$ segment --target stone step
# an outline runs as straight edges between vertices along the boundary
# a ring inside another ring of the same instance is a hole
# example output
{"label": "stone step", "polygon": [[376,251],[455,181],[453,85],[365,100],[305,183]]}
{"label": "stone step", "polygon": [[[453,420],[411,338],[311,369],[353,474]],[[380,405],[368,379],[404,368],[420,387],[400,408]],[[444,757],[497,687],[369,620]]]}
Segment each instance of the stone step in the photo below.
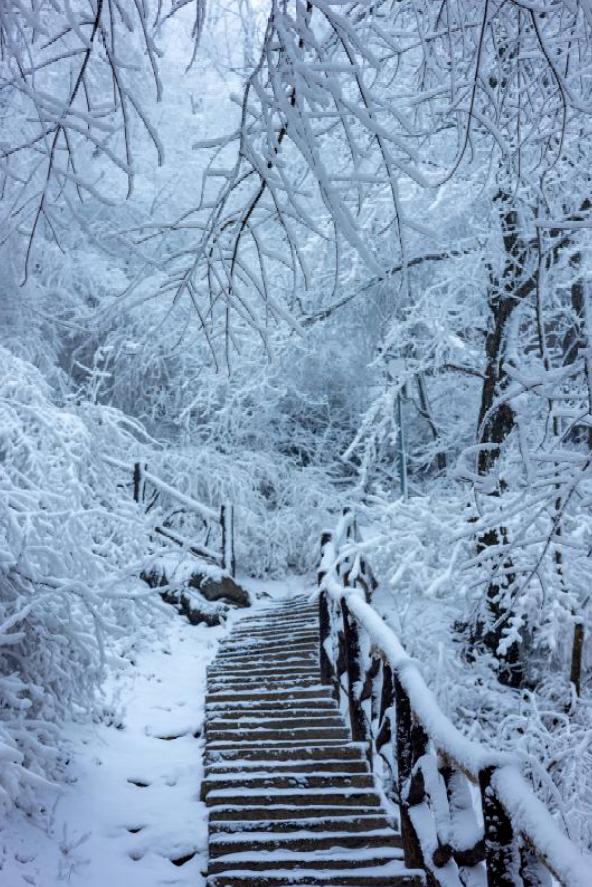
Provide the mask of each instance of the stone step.
{"label": "stone step", "polygon": [[[302,747],[302,740],[287,740],[262,740],[258,742],[254,740],[249,743],[243,743],[232,740],[223,740],[211,741],[209,744],[211,750],[216,751],[231,749],[240,751],[253,750],[275,751],[280,750],[288,750]],[[311,747],[336,749],[346,747],[346,741],[338,739],[332,740],[310,740]]]}
{"label": "stone step", "polygon": [[268,618],[278,613],[295,613],[302,610],[310,612],[315,610],[317,605],[315,600],[312,600],[304,594],[281,602],[281,604],[274,602],[270,602],[270,605],[250,612],[244,617],[244,621],[250,621],[264,616]]}
{"label": "stone step", "polygon": [[295,698],[293,693],[305,690],[309,692],[309,698],[313,699],[318,695],[322,696],[329,692],[328,687],[321,684],[319,673],[296,677],[290,676],[274,678],[270,677],[264,678],[257,678],[251,681],[247,676],[238,678],[229,683],[223,679],[211,679],[208,684],[208,694],[212,696],[218,695],[220,692],[233,693],[236,698],[240,698],[241,694],[253,694],[258,692],[265,693],[265,698],[270,699],[273,695],[286,694],[286,701],[288,709]]}
{"label": "stone step", "polygon": [[294,727],[343,727],[343,720],[337,715],[328,710],[314,715],[307,712],[295,718],[282,718],[281,712],[259,712],[245,710],[241,712],[233,712],[227,715],[222,712],[212,712],[211,716],[207,718],[208,723],[225,730],[231,728],[249,729],[251,725],[268,729],[283,728],[290,729]]}
{"label": "stone step", "polygon": [[214,695],[221,693],[233,693],[237,695],[244,693],[254,694],[269,691],[290,693],[313,688],[319,689],[319,678],[317,674],[309,677],[299,677],[295,679],[287,678],[247,680],[241,678],[240,682],[211,681],[208,686],[209,692]]}
{"label": "stone step", "polygon": [[328,689],[320,684],[314,687],[296,688],[291,690],[283,688],[275,688],[269,689],[265,688],[241,690],[223,688],[215,691],[209,688],[206,697],[206,704],[218,702],[228,702],[232,703],[241,702],[279,702],[289,709],[293,703],[298,701],[307,700],[312,704],[319,700],[329,702],[332,698]]}
{"label": "stone step", "polygon": [[319,728],[336,728],[345,726],[343,720],[338,714],[328,715],[308,715],[298,718],[285,718],[262,716],[257,717],[251,711],[238,715],[234,714],[228,717],[214,716],[208,719],[207,726],[216,729],[227,729],[234,726],[243,730],[258,729],[258,728],[284,730],[301,729],[306,727]]}
{"label": "stone step", "polygon": [[319,674],[295,675],[258,677],[243,676],[234,679],[222,676],[210,679],[209,688],[211,694],[221,690],[227,692],[231,691],[235,692],[244,691],[252,693],[260,689],[291,692],[293,690],[307,689],[311,687],[319,687]]}
{"label": "stone step", "polygon": [[297,661],[304,662],[306,667],[313,665],[318,669],[318,650],[311,646],[295,650],[290,659],[276,651],[269,652],[251,650],[231,653],[214,661],[217,668],[234,668],[238,670],[248,668],[273,668],[284,665],[289,665]]}
{"label": "stone step", "polygon": [[[366,809],[364,804],[357,800],[350,806],[343,805],[337,806],[332,806],[326,803],[306,806],[297,806],[283,803],[273,804],[269,803],[263,810],[261,805],[248,806],[225,804],[210,807],[208,812],[210,823],[233,821],[242,823],[252,821],[294,821],[302,819],[329,819],[341,818],[345,821],[351,821]],[[378,818],[384,815],[382,810],[374,806],[370,807]],[[244,802],[248,803],[249,799],[245,797]]]}
{"label": "stone step", "polygon": [[258,717],[262,715],[273,717],[285,717],[291,719],[305,717],[312,711],[321,715],[335,714],[337,710],[334,701],[330,698],[312,700],[312,705],[306,700],[300,701],[300,705],[296,699],[291,706],[286,708],[281,704],[267,701],[257,702],[248,701],[244,702],[239,701],[232,703],[210,703],[206,708],[206,717],[214,716],[219,717],[228,715],[241,717],[248,713]]}
{"label": "stone step", "polygon": [[248,749],[234,746],[214,749],[206,745],[206,763],[237,761],[268,761],[272,762],[309,761],[319,762],[340,760],[347,761],[365,761],[361,747],[348,742],[348,745],[330,746],[295,746],[274,748],[267,746],[260,746]]}
{"label": "stone step", "polygon": [[281,612],[285,613],[290,612],[295,612],[300,609],[313,609],[317,603],[304,593],[284,600],[280,602],[271,600],[267,606],[263,606],[249,613],[244,620],[252,620],[262,615],[268,617],[276,613]]}
{"label": "stone step", "polygon": [[224,659],[230,656],[243,655],[258,659],[261,652],[270,653],[280,657],[283,651],[284,656],[289,655],[293,658],[299,655],[304,651],[304,655],[316,654],[320,648],[320,639],[318,635],[307,632],[285,638],[277,633],[267,638],[260,638],[252,635],[246,640],[233,639],[220,646],[216,658]]}
{"label": "stone step", "polygon": [[296,807],[305,807],[326,805],[327,807],[348,806],[380,807],[380,799],[374,790],[349,788],[334,788],[325,790],[297,789],[249,789],[248,795],[242,794],[232,787],[223,789],[213,789],[208,792],[206,802],[207,806],[215,806],[226,805],[234,807],[240,807],[242,803],[250,808],[258,806],[279,805],[290,805]]}
{"label": "stone step", "polygon": [[221,684],[232,687],[238,687],[245,686],[251,688],[255,685],[265,686],[279,682],[292,685],[297,687],[304,683],[307,685],[312,684],[330,689],[330,685],[321,685],[320,671],[316,663],[295,669],[279,664],[269,665],[260,663],[258,667],[249,668],[223,665],[208,673],[208,687]]}
{"label": "stone step", "polygon": [[[219,649],[227,646],[233,644],[249,643],[256,639],[259,642],[277,642],[278,638],[278,629],[276,626],[270,627],[267,626],[263,629],[250,629],[243,632],[233,632],[230,637],[222,641]],[[303,636],[318,638],[320,637],[319,629],[317,624],[311,622],[305,623],[294,624],[287,628],[282,628],[281,637],[286,640],[286,647],[289,647],[289,640],[298,639]]]}
{"label": "stone step", "polygon": [[[280,654],[285,653],[288,648],[284,641],[282,632],[278,631],[275,636],[265,641],[257,638],[241,639],[231,640],[221,646],[216,658],[225,658],[228,654],[239,653],[253,652],[256,648],[258,656],[259,651],[272,652]],[[302,648],[314,648],[319,642],[319,634],[312,632],[307,632],[297,639],[291,642],[289,646],[290,651],[293,652]]]}
{"label": "stone step", "polygon": [[206,724],[206,735],[208,742],[215,744],[221,742],[229,742],[244,743],[248,745],[261,742],[296,741],[302,744],[311,741],[328,740],[341,740],[345,743],[349,738],[349,732],[344,726],[332,727],[308,727],[296,728],[289,725],[282,729],[269,729],[264,726],[251,729],[235,728],[218,729],[210,724]]}
{"label": "stone step", "polygon": [[401,837],[389,828],[372,832],[336,832],[325,833],[320,831],[313,833],[304,831],[268,833],[254,832],[243,832],[228,834],[221,833],[210,835],[209,852],[211,859],[233,852],[267,853],[276,851],[287,850],[293,853],[305,853],[318,852],[335,848],[361,849],[378,848],[401,848]]}
{"label": "stone step", "polygon": [[245,618],[250,620],[256,618],[260,614],[264,614],[269,615],[275,612],[293,612],[299,609],[312,609],[316,607],[316,600],[308,594],[303,592],[292,596],[281,601],[274,600],[270,600],[267,605],[249,613]]}
{"label": "stone step", "polygon": [[256,657],[260,650],[268,650],[280,655],[283,648],[284,654],[289,653],[294,656],[301,647],[308,648],[312,651],[320,647],[320,638],[319,633],[311,630],[304,630],[289,634],[282,629],[269,634],[261,636],[251,633],[241,638],[232,635],[229,639],[220,643],[217,655],[222,658],[230,654],[249,654]]}
{"label": "stone step", "polygon": [[292,642],[306,641],[314,640],[315,644],[319,644],[320,638],[319,626],[302,622],[294,624],[277,625],[261,630],[254,628],[239,634],[233,633],[220,641],[218,651],[223,651],[233,646],[244,647],[271,645],[277,645],[285,641],[285,649],[287,650]]}
{"label": "stone step", "polygon": [[385,873],[384,867],[367,868],[363,873],[349,875],[325,873],[323,876],[313,869],[294,872],[243,872],[208,876],[207,887],[296,887],[356,887],[425,887],[425,876],[421,873],[407,872],[400,868]]}
{"label": "stone step", "polygon": [[272,852],[268,855],[262,850],[229,853],[222,857],[210,859],[208,872],[212,874],[235,870],[264,871],[311,868],[318,872],[324,870],[349,872],[356,869],[366,869],[370,866],[383,866],[396,859],[402,866],[402,851],[398,848],[384,847],[379,852],[376,848],[359,849],[354,853],[350,851],[327,851],[320,853],[292,852],[288,850]]}
{"label": "stone step", "polygon": [[306,624],[318,628],[318,615],[313,612],[309,609],[301,609],[293,613],[289,613],[278,611],[273,614],[266,616],[259,616],[245,617],[235,624],[233,634],[239,634],[254,630],[269,630],[279,625],[289,630],[302,624]]}
{"label": "stone step", "polygon": [[225,639],[221,640],[219,650],[231,645],[250,644],[254,642],[261,643],[276,643],[280,640],[303,637],[319,639],[320,635],[318,624],[303,621],[284,625],[267,625],[263,628],[250,628],[242,632],[234,632]]}
{"label": "stone step", "polygon": [[207,676],[213,680],[218,680],[222,677],[231,680],[259,679],[268,677],[285,676],[297,677],[301,675],[319,675],[319,670],[315,663],[312,659],[309,664],[292,665],[279,663],[271,665],[259,664],[250,668],[236,666],[235,664],[210,666],[207,671]]}
{"label": "stone step", "polygon": [[233,630],[232,636],[245,636],[250,633],[258,631],[263,632],[269,632],[281,627],[283,631],[288,632],[299,629],[303,627],[318,631],[319,628],[318,617],[313,614],[309,611],[302,611],[292,615],[283,613],[278,613],[271,617],[265,619],[241,620]]}
{"label": "stone step", "polygon": [[284,713],[290,717],[292,713],[301,714],[321,709],[334,712],[339,711],[330,687],[326,685],[321,685],[323,689],[303,699],[294,698],[293,691],[288,691],[290,695],[289,701],[280,696],[274,697],[267,695],[260,700],[242,699],[238,697],[233,701],[220,703],[215,701],[207,704],[206,712],[223,709],[227,710],[252,708],[253,712],[266,709]]}
{"label": "stone step", "polygon": [[220,778],[207,778],[202,782],[203,796],[210,792],[224,788],[233,789],[236,793],[241,787],[250,792],[254,789],[260,789],[267,788],[275,792],[284,789],[325,789],[346,790],[350,788],[374,790],[373,777],[369,774],[330,774],[326,775],[317,773],[308,775],[299,774],[291,775],[270,774],[265,776],[257,775],[239,774],[235,775],[227,774]]}
{"label": "stone step", "polygon": [[300,604],[291,608],[271,608],[266,611],[250,611],[234,625],[237,629],[257,622],[263,622],[267,623],[271,622],[275,619],[304,618],[318,618],[318,608],[313,604]]}
{"label": "stone step", "polygon": [[[275,652],[267,653],[264,662],[271,664],[294,664],[316,662],[318,666],[320,642],[316,642],[305,645],[302,649],[291,650],[289,646],[282,652]],[[261,665],[262,660],[259,649],[242,646],[239,649],[230,651],[225,657],[216,658],[212,661],[215,663],[225,660],[226,661],[247,662],[255,666]]]}
{"label": "stone step", "polygon": [[[250,636],[249,638],[228,640],[223,646],[219,647],[217,655],[240,655],[258,658],[259,649],[263,647],[277,647],[283,640],[283,636],[274,631],[273,636],[262,638]],[[305,632],[288,640],[282,650],[271,651],[278,657],[285,657],[296,658],[297,656],[318,654],[320,647],[320,636],[311,632]],[[292,643],[296,643],[306,648],[303,653],[298,649],[292,649]],[[227,644],[233,644],[232,648],[228,649]]]}
{"label": "stone step", "polygon": [[314,818],[301,817],[296,819],[292,818],[271,820],[267,819],[260,819],[243,821],[239,820],[223,820],[211,822],[209,828],[211,834],[236,834],[245,831],[252,833],[294,833],[309,832],[314,835],[334,831],[342,833],[366,833],[379,830],[383,831],[389,830],[395,834],[400,841],[400,836],[394,832],[390,823],[382,812],[378,813],[372,808],[366,811],[362,809],[352,816],[346,812],[341,815],[325,816],[321,814]]}
{"label": "stone step", "polygon": [[[246,659],[256,658],[260,664],[279,660],[284,661],[286,648],[277,643],[272,644],[264,644],[242,645],[221,651],[216,658],[216,664],[224,664],[241,662]],[[319,644],[314,640],[300,639],[290,645],[291,654],[301,656],[318,656],[317,648]]]}
{"label": "stone step", "polygon": [[333,695],[333,688],[320,683],[318,607],[305,596],[265,607],[239,620],[208,670],[208,694],[206,700],[205,778],[201,789],[209,814],[209,856],[208,887],[283,887],[418,887],[426,881],[421,873],[406,871],[402,859],[401,838],[386,815],[367,762],[365,744],[351,742],[350,733]]}
{"label": "stone step", "polygon": [[271,719],[289,719],[294,720],[316,716],[321,717],[344,717],[331,696],[320,696],[316,695],[311,698],[295,699],[292,695],[295,691],[289,691],[291,697],[287,702],[282,698],[274,698],[266,695],[261,699],[254,700],[238,697],[231,701],[213,702],[206,704],[206,717],[221,717],[232,716],[241,717],[250,716],[256,719],[263,717]]}
{"label": "stone step", "polygon": [[319,631],[304,627],[300,630],[289,633],[282,629],[265,634],[247,633],[243,637],[232,635],[228,640],[221,642],[217,655],[236,651],[248,651],[253,648],[277,647],[280,643],[284,644],[284,650],[289,650],[295,644],[315,646],[319,644],[320,640]]}
{"label": "stone step", "polygon": [[325,773],[337,773],[349,775],[360,774],[365,774],[369,772],[368,764],[364,760],[354,761],[335,760],[322,762],[321,766],[316,761],[276,761],[272,762],[250,761],[245,761],[241,759],[236,761],[213,764],[206,764],[205,775],[231,774],[241,772],[241,767],[245,774],[256,773],[260,775],[288,773],[297,773],[306,774],[319,773],[320,769]]}
{"label": "stone step", "polygon": [[232,669],[240,671],[247,666],[261,670],[268,670],[280,667],[297,669],[298,668],[319,668],[318,661],[318,653],[315,644],[308,647],[293,651],[291,658],[275,653],[268,655],[263,647],[256,650],[247,650],[243,649],[235,651],[231,651],[225,656],[216,657],[208,668],[208,673],[214,669]]}

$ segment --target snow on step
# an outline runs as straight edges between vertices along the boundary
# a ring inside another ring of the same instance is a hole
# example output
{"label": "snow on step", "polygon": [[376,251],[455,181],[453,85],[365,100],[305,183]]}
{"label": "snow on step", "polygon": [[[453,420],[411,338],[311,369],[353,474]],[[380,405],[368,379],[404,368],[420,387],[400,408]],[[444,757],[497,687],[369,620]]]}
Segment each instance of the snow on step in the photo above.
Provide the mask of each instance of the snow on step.
{"label": "snow on step", "polygon": [[208,807],[210,857],[207,887],[265,887],[297,884],[301,887],[416,887],[425,883],[422,873],[405,870],[400,838],[383,809],[361,745],[351,742],[349,730],[328,687],[320,683],[318,658],[319,636],[316,606],[303,597],[272,603],[267,609],[241,619],[209,668],[206,704],[205,778],[201,794]]}
{"label": "snow on step", "polygon": [[216,858],[210,858],[209,872],[213,873],[248,868],[252,871],[265,871],[307,868],[314,868],[317,872],[325,870],[336,871],[350,871],[356,869],[366,869],[371,865],[384,865],[392,861],[402,862],[402,849],[395,847],[385,847],[379,848],[365,847],[352,850],[348,848],[332,848],[327,851],[311,852],[283,849],[267,851],[258,847],[241,852],[232,852]]}
{"label": "snow on step", "polygon": [[[320,805],[300,806],[295,806],[288,804],[270,804],[264,807],[258,806],[244,806],[248,801],[243,800],[242,804],[234,805],[226,804],[209,808],[210,823],[215,822],[238,821],[259,821],[263,819],[282,821],[302,819],[311,820],[322,820],[326,817],[333,818],[341,817],[343,821],[347,821],[358,816],[362,808],[357,802],[354,806],[345,805],[333,807],[326,802]],[[384,815],[381,807],[368,808],[373,811],[375,816]]]}
{"label": "snow on step", "polygon": [[254,834],[263,832],[274,838],[282,831],[291,835],[296,833],[317,835],[329,832],[338,832],[345,834],[360,832],[370,834],[383,831],[399,841],[400,837],[392,828],[382,811],[366,810],[362,808],[354,815],[316,815],[310,818],[306,815],[295,819],[222,820],[210,822],[210,832],[214,841],[218,834],[233,834],[243,832]]}
{"label": "snow on step", "polygon": [[298,887],[319,887],[323,885],[338,887],[418,887],[425,884],[423,872],[406,870],[401,862],[394,861],[386,864],[372,865],[347,872],[331,870],[320,870],[313,866],[303,867],[296,871],[292,869],[255,871],[246,867],[241,870],[221,873],[213,873],[208,878],[208,887],[271,887],[289,885],[298,885]]}
{"label": "snow on step", "polygon": [[288,849],[292,852],[308,853],[333,850],[337,847],[350,849],[400,847],[400,838],[389,828],[361,833],[342,831],[318,831],[312,832],[305,830],[269,832],[243,831],[231,833],[217,833],[210,837],[210,859],[228,854],[245,846],[265,852]]}
{"label": "snow on step", "polygon": [[295,788],[306,789],[329,789],[337,784],[341,787],[371,789],[373,785],[371,776],[363,774],[358,775],[330,773],[326,774],[279,774],[275,773],[264,775],[248,773],[244,775],[228,774],[216,777],[208,776],[203,784],[205,792],[209,793],[219,785],[231,786],[236,791],[242,789],[250,791],[257,789],[291,789]]}

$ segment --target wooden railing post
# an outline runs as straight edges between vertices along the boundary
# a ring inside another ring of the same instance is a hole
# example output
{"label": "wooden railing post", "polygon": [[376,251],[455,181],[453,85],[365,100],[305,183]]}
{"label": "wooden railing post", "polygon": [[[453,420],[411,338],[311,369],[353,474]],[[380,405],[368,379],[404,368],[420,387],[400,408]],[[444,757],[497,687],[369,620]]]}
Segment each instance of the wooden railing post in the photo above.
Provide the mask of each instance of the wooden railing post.
{"label": "wooden railing post", "polygon": [[134,463],[133,476],[133,497],[135,502],[139,504],[145,500],[145,484],[143,474],[147,469],[147,465],[142,466],[140,462]]}
{"label": "wooden railing post", "polygon": [[234,540],[234,506],[230,503],[226,503],[221,506],[220,516],[220,520],[222,535],[222,542],[221,561],[223,569],[233,578],[236,572],[236,566]]}
{"label": "wooden railing post", "polygon": [[[320,558],[321,562],[322,562],[326,546],[333,540],[333,534],[329,531],[325,531],[321,534],[320,547]],[[317,583],[319,587],[325,575],[325,571],[318,570],[317,579]]]}
{"label": "wooden railing post", "polygon": [[574,628],[570,673],[570,681],[573,685],[577,696],[580,697],[581,685],[581,680],[584,638],[584,625],[582,621],[575,623]]}
{"label": "wooden railing post", "polygon": [[527,845],[523,844],[520,851],[520,858],[521,860],[520,871],[523,887],[552,887],[555,882],[550,873]]}
{"label": "wooden railing post", "polygon": [[423,854],[419,840],[409,814],[409,807],[419,799],[407,797],[411,786],[413,766],[425,750],[426,740],[425,734],[418,725],[414,725],[409,698],[398,677],[394,675],[394,688],[396,719],[396,742],[398,777],[398,789],[401,823],[401,833],[406,867],[412,868],[425,868]]}
{"label": "wooden railing post", "polygon": [[483,837],[475,813],[472,795],[466,775],[445,758],[440,760],[438,769],[445,786],[453,844],[441,845],[437,848],[435,860],[442,860],[444,865],[451,854],[459,867],[472,867],[483,861],[485,857]]}
{"label": "wooden railing post", "polygon": [[333,669],[331,661],[327,652],[326,645],[330,638],[331,634],[331,623],[329,605],[326,592],[322,591],[319,596],[319,613],[320,635],[320,673],[321,683],[326,684],[331,684],[333,679]]}
{"label": "wooden railing post", "polygon": [[[326,646],[331,636],[331,619],[327,594],[323,589],[319,594],[319,625],[320,647],[319,655],[320,663],[320,675],[322,684],[331,684],[333,680],[333,666],[330,658],[327,652]],[[332,532],[324,532],[321,536],[320,558],[322,564],[324,552],[326,547],[332,540]],[[317,577],[317,583],[320,589],[320,587],[325,575],[325,571],[319,570]]]}
{"label": "wooden railing post", "polygon": [[384,661],[382,668],[382,682],[380,704],[378,716],[379,729],[376,736],[375,743],[376,752],[379,754],[383,746],[391,742],[392,738],[391,725],[390,719],[387,715],[389,710],[394,703],[394,697],[393,674],[391,666]]}
{"label": "wooden railing post", "polygon": [[346,601],[342,600],[341,604],[343,617],[347,677],[348,681],[348,698],[352,737],[354,742],[369,742],[360,696],[362,687],[362,672],[360,658],[359,628],[354,618],[350,616]]}
{"label": "wooden railing post", "polygon": [[512,824],[505,810],[495,794],[490,781],[496,768],[492,766],[481,770],[479,774],[479,781],[484,822],[484,833],[485,855],[488,887],[514,887],[523,883],[519,873],[520,862],[515,844]]}

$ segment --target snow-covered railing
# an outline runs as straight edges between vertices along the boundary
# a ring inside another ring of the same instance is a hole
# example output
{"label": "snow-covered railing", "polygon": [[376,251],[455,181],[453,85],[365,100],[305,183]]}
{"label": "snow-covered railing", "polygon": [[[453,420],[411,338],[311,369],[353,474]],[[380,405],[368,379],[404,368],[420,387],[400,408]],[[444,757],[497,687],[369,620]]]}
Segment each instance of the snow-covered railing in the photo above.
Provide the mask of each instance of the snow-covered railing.
{"label": "snow-covered railing", "polygon": [[[177,545],[186,549],[199,558],[220,567],[224,572],[231,576],[235,575],[236,568],[234,542],[234,506],[230,503],[223,503],[218,510],[206,505],[183,493],[150,472],[146,464],[136,462],[133,466],[109,456],[103,455],[104,461],[124,471],[132,478],[131,483],[134,501],[145,506],[148,511],[154,504],[159,494],[180,506],[183,511],[200,517],[208,530],[219,531],[220,544],[218,549],[211,548],[207,544],[199,544],[183,536],[180,531],[169,525],[168,521],[154,527],[154,532]],[[210,535],[208,531],[206,538]]]}
{"label": "snow-covered railing", "polygon": [[[351,513],[345,513],[335,532],[322,534],[319,591],[321,680],[334,686],[336,695],[348,703],[353,740],[366,744],[371,763],[381,760],[387,768],[386,793],[399,805],[405,861],[409,867],[425,869],[430,887],[460,887],[467,884],[494,887],[550,887],[554,878],[565,887],[589,887],[592,883],[592,856],[584,855],[568,838],[522,776],[519,763],[513,756],[492,750],[465,737],[444,714],[422,676],[416,661],[409,657],[398,638],[369,603],[374,583],[367,565],[355,559],[355,521]],[[476,790],[480,797],[482,818],[475,806]]]}

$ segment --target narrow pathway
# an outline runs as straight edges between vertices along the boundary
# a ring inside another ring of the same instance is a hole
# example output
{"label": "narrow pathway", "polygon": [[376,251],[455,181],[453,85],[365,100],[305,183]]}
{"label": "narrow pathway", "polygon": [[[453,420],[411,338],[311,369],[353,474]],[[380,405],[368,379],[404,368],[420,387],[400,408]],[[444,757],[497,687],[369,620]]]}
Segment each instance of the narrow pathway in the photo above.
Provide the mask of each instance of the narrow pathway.
{"label": "narrow pathway", "polygon": [[317,607],[302,595],[277,602],[239,622],[209,668],[206,704],[206,775],[202,795],[209,809],[209,856],[208,887],[259,887],[275,885],[362,887],[420,887],[424,879],[404,868],[400,838],[388,821],[361,746],[351,742],[350,733],[331,693],[319,680],[319,637]]}

